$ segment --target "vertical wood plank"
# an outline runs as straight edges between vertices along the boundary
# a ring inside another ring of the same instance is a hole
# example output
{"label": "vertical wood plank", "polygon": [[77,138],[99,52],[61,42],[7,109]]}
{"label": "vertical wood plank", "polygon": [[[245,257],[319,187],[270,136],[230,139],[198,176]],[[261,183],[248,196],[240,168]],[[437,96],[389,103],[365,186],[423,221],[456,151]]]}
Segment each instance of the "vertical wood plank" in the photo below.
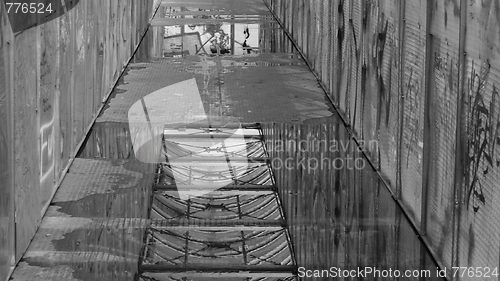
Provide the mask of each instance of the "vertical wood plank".
{"label": "vertical wood plank", "polygon": [[60,130],[59,135],[60,137],[58,155],[60,159],[60,168],[58,172],[62,173],[64,168],[68,165],[72,153],[73,133],[73,104],[74,104],[72,95],[74,87],[74,71],[75,37],[74,26],[75,9],[73,9],[61,17],[59,21],[60,25],[59,39],[60,41],[60,55],[59,68],[64,70],[59,72],[60,88],[60,99],[59,122]]}
{"label": "vertical wood plank", "polygon": [[59,67],[53,67],[58,65],[58,48],[57,48],[59,37],[59,21],[50,21],[40,27],[40,56],[39,60],[40,92],[40,102],[39,107],[40,111],[40,128],[39,132],[40,138],[41,167],[40,176],[40,202],[41,206],[47,206],[54,193],[57,172],[56,167],[56,159],[60,156],[55,154],[56,148],[56,135],[59,135],[56,125],[56,120],[59,113],[57,103],[57,97],[59,94],[58,71]]}
{"label": "vertical wood plank", "polygon": [[428,191],[427,198],[427,219],[426,223],[427,235],[431,248],[435,249],[438,259],[449,267],[454,266],[452,262],[453,250],[452,235],[452,226],[454,211],[454,179],[455,159],[455,145],[449,145],[448,140],[454,143],[456,134],[457,107],[459,72],[457,65],[459,57],[460,2],[446,4],[440,1],[432,1],[427,4],[430,5],[429,33],[427,44],[430,48],[428,57],[429,65],[427,83],[429,90],[426,102],[425,115],[426,120],[424,130],[425,139],[424,148],[424,167],[426,174],[423,180]]}
{"label": "vertical wood plank", "polygon": [[[456,261],[461,266],[478,266],[482,263],[486,266],[496,267],[500,266],[500,224],[497,219],[499,215],[498,200],[500,193],[498,186],[498,180],[500,176],[500,99],[499,95],[500,79],[500,51],[499,28],[500,16],[497,12],[500,8],[498,1],[490,1],[481,5],[477,3],[467,2],[465,22],[461,21],[461,27],[466,29],[465,33],[461,28],[460,41],[463,45],[463,53],[459,53],[461,62],[460,87],[460,94],[463,100],[461,120],[457,120],[457,130],[462,130],[457,136],[457,162],[461,159],[467,159],[456,166],[456,188],[463,193],[455,197],[461,202],[456,207],[459,218],[457,234]],[[459,171],[463,171],[464,175],[460,178]]]}
{"label": "vertical wood plank", "polygon": [[[37,42],[39,35],[39,28],[31,28],[15,36],[14,43],[17,46],[22,46],[14,50],[14,92],[16,93],[14,97],[14,114],[16,122],[15,127],[15,163],[14,178],[16,197],[16,212],[17,216],[16,233],[16,260],[18,261],[27,247],[35,232],[36,228],[40,221],[40,183],[39,181],[40,169],[39,165],[40,153],[38,149],[38,89],[37,66],[38,62],[37,57]],[[31,208],[26,208],[26,206],[38,206]]]}
{"label": "vertical wood plank", "polygon": [[14,214],[15,210],[14,201],[14,187],[13,183],[14,163],[14,141],[13,99],[13,47],[14,42],[12,32],[6,11],[3,5],[0,8],[0,121],[0,156],[0,196],[0,237],[4,237],[0,242],[0,274],[0,280],[6,280],[13,267],[15,260],[15,235]]}
{"label": "vertical wood plank", "polygon": [[73,106],[74,111],[73,120],[74,127],[73,128],[73,134],[72,151],[74,151],[78,143],[83,136],[86,125],[86,111],[87,109],[86,92],[87,85],[86,84],[88,76],[86,73],[86,61],[89,60],[89,55],[86,47],[88,38],[86,22],[87,24],[87,1],[81,3],[76,7],[74,8],[75,12],[75,35],[76,39],[75,50],[75,78],[73,96],[74,105]]}

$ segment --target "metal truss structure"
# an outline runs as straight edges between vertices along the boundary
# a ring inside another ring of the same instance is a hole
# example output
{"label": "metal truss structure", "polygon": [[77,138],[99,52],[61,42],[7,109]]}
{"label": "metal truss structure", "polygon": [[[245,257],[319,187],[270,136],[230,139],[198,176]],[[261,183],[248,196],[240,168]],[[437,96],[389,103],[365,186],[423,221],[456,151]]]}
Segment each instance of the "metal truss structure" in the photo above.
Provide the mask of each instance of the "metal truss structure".
{"label": "metal truss structure", "polygon": [[227,124],[215,128],[192,124],[190,128],[172,126],[163,133],[163,150],[165,162],[159,163],[159,177],[154,187],[147,238],[140,265],[141,280],[204,280],[216,278],[222,280],[295,280],[296,266],[283,212],[281,206],[259,124]]}

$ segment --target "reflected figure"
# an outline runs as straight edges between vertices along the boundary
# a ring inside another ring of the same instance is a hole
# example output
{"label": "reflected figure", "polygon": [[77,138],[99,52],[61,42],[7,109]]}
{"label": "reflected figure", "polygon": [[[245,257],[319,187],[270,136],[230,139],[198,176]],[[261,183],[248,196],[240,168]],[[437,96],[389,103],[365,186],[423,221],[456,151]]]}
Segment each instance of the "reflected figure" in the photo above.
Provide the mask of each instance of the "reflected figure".
{"label": "reflected figure", "polygon": [[248,39],[250,35],[248,27],[246,29],[245,27],[244,34],[246,35],[245,40],[242,45],[244,50],[248,51],[247,52],[247,54],[250,54],[252,50],[252,49],[247,43],[247,39]]}
{"label": "reflected figure", "polygon": [[226,54],[230,53],[231,49],[228,46],[229,39],[229,35],[225,33],[223,29],[222,30],[221,25],[218,25],[216,30],[214,31],[212,36],[214,39],[210,41],[212,45],[210,47],[211,53],[215,54],[217,53],[222,54]]}

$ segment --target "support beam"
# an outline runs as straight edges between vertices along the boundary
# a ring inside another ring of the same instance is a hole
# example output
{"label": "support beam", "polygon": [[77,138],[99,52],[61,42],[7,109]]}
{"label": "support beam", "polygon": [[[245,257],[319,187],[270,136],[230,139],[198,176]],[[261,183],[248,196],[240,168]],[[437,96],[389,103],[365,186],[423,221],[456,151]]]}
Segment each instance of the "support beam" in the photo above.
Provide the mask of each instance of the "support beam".
{"label": "support beam", "polygon": [[278,231],[284,228],[281,226],[204,226],[193,225],[189,226],[170,226],[154,227],[157,229],[171,230],[174,231],[183,232],[200,230],[207,231],[252,231],[250,232],[257,231]]}
{"label": "support beam", "polygon": [[[251,190],[247,191],[243,190],[228,190],[222,191],[218,190],[210,191],[209,193],[205,193],[204,190],[196,190],[191,189],[187,190],[180,190],[184,195],[189,197],[190,196],[194,198],[198,197],[211,198],[218,199],[215,197],[226,197],[242,195],[249,196],[260,196],[271,195],[275,193],[275,190],[259,191],[255,191]],[[158,191],[162,194],[176,198],[178,198],[178,191]],[[203,192],[202,195],[200,195],[200,192]]]}
{"label": "support beam", "polygon": [[287,273],[287,276],[291,276],[297,269],[297,267],[292,265],[272,265],[266,266],[244,265],[220,264],[205,264],[201,263],[199,264],[177,264],[175,265],[169,264],[141,265],[139,269],[143,272],[184,272],[188,271],[190,273],[241,273],[245,274],[258,273],[265,273],[266,275],[276,273]]}
{"label": "support beam", "polygon": [[213,139],[217,139],[221,138],[221,139],[242,138],[247,139],[262,140],[264,136],[260,135],[248,135],[250,134],[241,135],[239,134],[234,136],[232,132],[224,133],[223,132],[219,133],[199,132],[197,132],[193,134],[163,134],[163,135],[166,140],[179,139]]}
{"label": "support beam", "polygon": [[260,129],[260,123],[224,123],[223,121],[211,120],[209,125],[208,121],[204,122],[196,122],[185,124],[187,123],[176,123],[165,125],[164,129],[176,129],[180,128],[201,129],[211,129],[215,128],[226,129],[236,129],[240,128],[245,129]]}
{"label": "support beam", "polygon": [[186,18],[182,19],[176,18],[154,18],[151,23],[152,26],[163,26],[186,25],[191,25],[196,24],[194,25],[211,24],[233,23],[240,24],[257,24],[261,23],[270,22],[270,20],[250,18],[248,19],[216,19],[191,18]]}
{"label": "support beam", "polygon": [[[238,191],[259,192],[263,192],[276,191],[276,185],[228,185],[218,189],[213,192],[229,192]],[[213,190],[213,186],[209,185],[204,186],[200,185],[195,186],[189,185],[163,185],[157,184],[152,187],[156,191],[175,191],[179,190],[186,191],[196,191]]]}
{"label": "support beam", "polygon": [[187,219],[173,219],[151,220],[150,225],[151,229],[176,229],[180,230],[197,229],[209,230],[207,229],[226,230],[233,230],[237,231],[241,230],[248,231],[256,230],[260,231],[269,230],[275,231],[282,230],[286,227],[286,220],[282,219],[278,220],[250,219],[228,220],[206,219],[198,219],[191,218]]}
{"label": "support beam", "polygon": [[185,163],[190,164],[198,162],[209,162],[214,164],[214,165],[227,163],[229,161],[233,163],[244,163],[248,162],[253,163],[266,163],[270,162],[270,158],[266,157],[230,157],[224,158],[216,156],[203,156],[197,157],[188,156],[184,157],[181,157],[169,159],[175,161],[175,164],[180,164]]}
{"label": "support beam", "polygon": [[[287,272],[247,272],[243,271],[237,272],[205,272],[190,271],[181,273],[177,272],[173,272],[168,274],[169,277],[174,279],[183,280],[182,278],[184,277],[193,279],[198,278],[240,278],[238,279],[247,278],[286,278],[295,276],[291,273]],[[165,273],[152,273],[148,272],[141,275],[150,278],[156,278],[161,281],[161,278],[165,278]]]}

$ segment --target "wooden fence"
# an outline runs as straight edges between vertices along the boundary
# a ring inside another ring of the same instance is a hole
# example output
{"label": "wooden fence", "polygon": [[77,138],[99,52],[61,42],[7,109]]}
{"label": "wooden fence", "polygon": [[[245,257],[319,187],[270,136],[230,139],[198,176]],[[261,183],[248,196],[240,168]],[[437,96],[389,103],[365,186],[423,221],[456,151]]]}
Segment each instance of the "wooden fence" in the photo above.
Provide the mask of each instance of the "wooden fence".
{"label": "wooden fence", "polygon": [[353,138],[360,142],[375,141],[379,144],[375,150],[366,149],[370,159],[437,260],[450,271],[452,266],[487,267],[493,269],[500,266],[500,227],[498,201],[500,197],[500,99],[497,88],[500,82],[500,1],[382,0],[265,0],[274,14],[287,31],[312,68],[346,123]]}
{"label": "wooden fence", "polygon": [[[334,123],[313,125],[267,123],[262,125],[271,162],[295,252],[295,257],[299,266],[309,270],[329,270],[332,266],[343,270],[369,267],[381,270],[398,270],[403,273],[407,270],[416,270],[427,275],[425,279],[413,278],[383,278],[383,280],[441,280],[435,269],[439,266],[418,236],[409,219],[397,205],[389,191],[349,135],[343,124]],[[359,279],[364,280],[378,280],[371,274]],[[305,278],[302,280],[323,280],[342,279],[329,276],[332,278],[314,279]],[[376,146],[377,142],[371,142],[370,146]]]}
{"label": "wooden fence", "polygon": [[5,280],[13,266],[21,257],[31,240],[50,201],[89,129],[116,81],[138,45],[148,26],[158,0],[87,0],[81,1],[72,9],[58,18],[14,34],[10,25],[5,5],[0,4],[0,280]]}

